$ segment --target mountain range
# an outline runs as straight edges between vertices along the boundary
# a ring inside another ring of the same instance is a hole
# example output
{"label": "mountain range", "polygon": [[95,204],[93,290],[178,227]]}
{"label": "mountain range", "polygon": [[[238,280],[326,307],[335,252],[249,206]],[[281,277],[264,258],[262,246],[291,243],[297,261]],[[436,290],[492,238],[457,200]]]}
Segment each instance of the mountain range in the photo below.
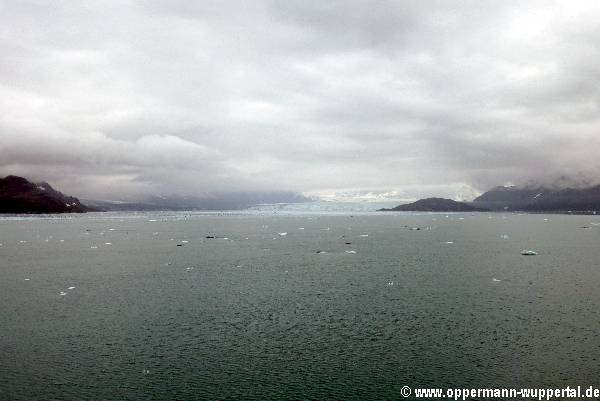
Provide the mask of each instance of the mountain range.
{"label": "mountain range", "polygon": [[262,204],[295,203],[311,202],[313,199],[304,196],[295,192],[283,191],[250,191],[248,192],[220,192],[208,193],[202,196],[180,196],[174,195],[166,196],[158,195],[148,196],[138,200],[133,201],[111,200],[83,200],[87,205],[108,211],[150,211],[169,210],[176,211],[199,210],[239,210]]}
{"label": "mountain range", "polygon": [[476,207],[463,202],[458,202],[450,199],[440,198],[433,198],[421,199],[412,203],[400,205],[390,209],[379,209],[379,211],[410,211],[433,212],[466,212],[485,211],[485,209]]}
{"label": "mountain range", "polygon": [[77,198],[65,195],[51,187],[48,183],[44,182],[40,183],[33,183],[24,178],[10,175],[4,178],[0,178],[0,213],[80,213],[96,210],[82,204]]}
{"label": "mountain range", "polygon": [[600,210],[600,185],[586,188],[570,188],[558,189],[541,186],[519,188],[514,186],[502,187],[496,187],[486,192],[468,203],[473,206],[493,210],[557,213],[555,212],[594,213]]}
{"label": "mountain range", "polygon": [[78,213],[94,211],[162,211],[209,210],[239,210],[262,204],[291,203],[309,202],[314,200],[297,193],[288,191],[215,192],[205,194],[201,196],[147,196],[140,199],[131,201],[115,200],[80,200],[74,197],[66,195],[54,189],[47,182],[33,183],[22,177],[11,175],[0,179],[0,213]]}

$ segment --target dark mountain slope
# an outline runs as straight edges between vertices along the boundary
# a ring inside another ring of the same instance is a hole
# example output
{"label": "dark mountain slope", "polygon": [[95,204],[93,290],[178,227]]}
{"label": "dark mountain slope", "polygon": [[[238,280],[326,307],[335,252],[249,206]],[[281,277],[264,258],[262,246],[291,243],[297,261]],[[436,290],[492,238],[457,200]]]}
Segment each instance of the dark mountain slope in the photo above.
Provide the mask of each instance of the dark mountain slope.
{"label": "dark mountain slope", "polygon": [[0,179],[0,213],[81,213],[95,210],[87,207],[74,197],[67,196],[55,190],[47,183],[33,183],[24,178],[11,175]]}

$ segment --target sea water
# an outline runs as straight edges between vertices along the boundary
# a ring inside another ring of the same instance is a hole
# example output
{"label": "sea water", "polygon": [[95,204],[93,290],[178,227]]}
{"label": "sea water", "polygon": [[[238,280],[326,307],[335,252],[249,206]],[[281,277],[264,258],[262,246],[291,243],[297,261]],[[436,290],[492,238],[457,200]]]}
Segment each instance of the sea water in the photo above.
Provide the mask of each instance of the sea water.
{"label": "sea water", "polygon": [[[600,218],[592,216],[496,214],[452,214],[304,211],[261,208],[241,213],[94,213],[71,216],[0,217],[0,400],[181,400],[222,399],[255,400],[296,399],[369,400],[400,399],[402,386],[453,388],[502,387],[556,387],[596,385],[600,372]],[[535,250],[536,256],[522,256],[521,250]]]}

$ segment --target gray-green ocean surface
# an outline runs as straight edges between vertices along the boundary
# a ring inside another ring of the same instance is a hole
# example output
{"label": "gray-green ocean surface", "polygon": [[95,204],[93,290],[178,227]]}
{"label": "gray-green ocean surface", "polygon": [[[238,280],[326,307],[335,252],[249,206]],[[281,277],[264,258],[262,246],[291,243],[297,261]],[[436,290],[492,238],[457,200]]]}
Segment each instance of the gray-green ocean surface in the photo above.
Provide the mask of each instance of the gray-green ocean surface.
{"label": "gray-green ocean surface", "polygon": [[[398,400],[401,387],[558,387],[600,385],[600,216],[480,214],[282,214],[259,213],[219,214],[198,213],[96,214],[50,217],[3,217],[0,225],[0,400]],[[523,249],[536,250],[537,256],[521,256]]]}

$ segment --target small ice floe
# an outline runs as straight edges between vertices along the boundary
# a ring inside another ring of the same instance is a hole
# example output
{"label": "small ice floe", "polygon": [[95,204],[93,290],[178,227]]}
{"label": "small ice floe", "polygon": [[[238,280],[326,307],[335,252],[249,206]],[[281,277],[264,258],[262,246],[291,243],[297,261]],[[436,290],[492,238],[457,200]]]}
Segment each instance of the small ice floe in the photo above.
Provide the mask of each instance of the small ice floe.
{"label": "small ice floe", "polygon": [[93,249],[97,249],[99,247],[97,246],[92,246],[89,248]]}
{"label": "small ice floe", "polygon": [[299,227],[298,230],[303,230],[306,228],[302,227]]}
{"label": "small ice floe", "polygon": [[190,267],[186,268],[186,271],[190,271],[194,269],[194,267]]}
{"label": "small ice floe", "polygon": [[532,250],[522,250],[521,253],[521,255],[528,256],[532,256],[537,255],[537,252],[536,252]]}
{"label": "small ice floe", "polygon": [[27,243],[27,241],[25,240],[20,240],[19,243]]}
{"label": "small ice floe", "polygon": [[395,284],[393,283],[395,282],[391,281],[387,283],[387,286],[392,286]]}
{"label": "small ice floe", "polygon": [[112,245],[112,243],[110,242],[106,242],[105,245]]}
{"label": "small ice floe", "polygon": [[464,220],[465,218],[464,217],[460,217],[459,220]]}
{"label": "small ice floe", "polygon": [[72,290],[76,288],[75,286],[72,286],[68,287],[68,290]]}
{"label": "small ice floe", "polygon": [[187,240],[183,240],[182,239],[181,243],[185,244],[190,242]]}
{"label": "small ice floe", "polygon": [[509,239],[509,236],[505,234],[504,234],[500,236],[502,239]]}
{"label": "small ice floe", "polygon": [[113,228],[109,228],[109,231],[115,231],[115,229]]}
{"label": "small ice floe", "polygon": [[30,281],[30,278],[25,278],[24,281]]}
{"label": "small ice floe", "polygon": [[354,250],[346,250],[345,253],[350,254],[356,254],[356,251]]}
{"label": "small ice floe", "polygon": [[366,234],[361,234],[358,236],[363,237],[367,237],[370,235]]}
{"label": "small ice floe", "polygon": [[229,238],[227,237],[223,237],[223,240],[229,240]]}
{"label": "small ice floe", "polygon": [[544,218],[543,221],[549,221],[549,219],[548,218]]}
{"label": "small ice floe", "polygon": [[495,282],[501,282],[502,280],[495,278],[493,278],[492,281]]}
{"label": "small ice floe", "polygon": [[454,242],[452,241],[447,241],[444,243],[449,244],[454,244]]}
{"label": "small ice floe", "polygon": [[62,296],[63,296],[67,295],[67,292],[63,291],[60,291],[59,295]]}
{"label": "small ice floe", "polygon": [[151,222],[155,222],[158,220],[154,219],[151,219],[147,221]]}
{"label": "small ice floe", "polygon": [[286,236],[287,234],[287,232],[282,232],[277,234],[279,234],[279,236]]}

